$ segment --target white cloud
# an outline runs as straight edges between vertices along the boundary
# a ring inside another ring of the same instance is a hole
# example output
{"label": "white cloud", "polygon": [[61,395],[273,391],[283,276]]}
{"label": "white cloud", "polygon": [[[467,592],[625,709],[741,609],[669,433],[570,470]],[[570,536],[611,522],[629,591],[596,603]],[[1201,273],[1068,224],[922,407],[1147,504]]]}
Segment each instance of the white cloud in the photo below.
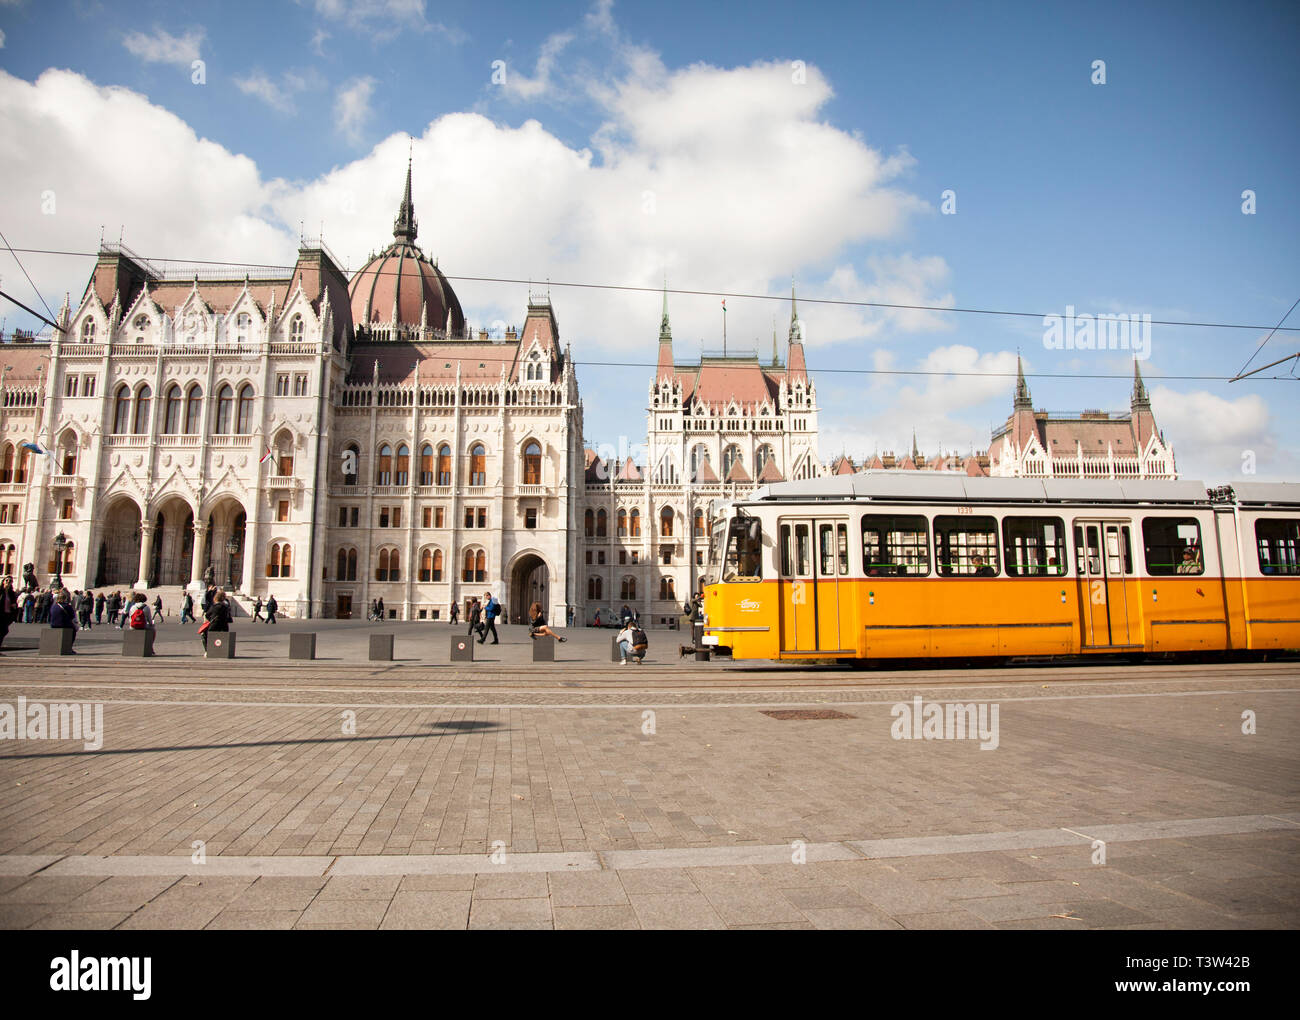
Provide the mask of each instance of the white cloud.
{"label": "white cloud", "polygon": [[350,143],[357,145],[361,143],[363,131],[372,114],[370,103],[377,81],[372,77],[351,78],[337,90],[335,108],[336,128]]}
{"label": "white cloud", "polygon": [[123,37],[123,45],[135,56],[149,63],[165,63],[189,68],[194,60],[199,59],[201,47],[205,37],[205,30],[201,28],[191,30],[180,36],[174,36],[160,28],[156,28],[152,36],[136,30]]}
{"label": "white cloud", "polygon": [[326,40],[330,38],[330,33],[322,28],[318,28],[314,33],[310,44],[314,53],[319,56],[324,56],[324,49],[323,45]]}
{"label": "white cloud", "polygon": [[[1178,469],[1183,477],[1200,478],[1209,483],[1231,483],[1235,480],[1294,479],[1297,468],[1296,457],[1278,442],[1267,403],[1258,393],[1247,393],[1231,400],[1206,391],[1181,392],[1159,384],[1151,389],[1152,410],[1158,426],[1174,445]],[[1255,476],[1243,475],[1243,465],[1248,462],[1254,464]]]}
{"label": "white cloud", "polygon": [[4,48],[6,37],[4,32],[0,29],[0,49]]}
{"label": "white cloud", "polygon": [[541,47],[535,68],[534,77],[529,78],[517,72],[510,72],[508,68],[503,87],[512,98],[523,100],[535,100],[552,90],[552,73],[560,55],[573,38],[572,33],[556,33],[548,37]]}
{"label": "white cloud", "polygon": [[[328,20],[341,22],[350,29],[368,34],[377,42],[389,41],[405,31],[434,32],[441,34],[454,44],[459,44],[468,38],[463,31],[440,22],[431,22],[426,18],[426,0],[314,0],[313,6],[319,16]],[[301,5],[306,0],[297,0]]]}
{"label": "white cloud", "polygon": [[279,84],[260,71],[254,71],[243,77],[234,77],[234,83],[244,94],[254,96],[279,112],[291,114],[296,112],[295,96],[303,91],[325,87],[324,79],[319,72],[309,70],[305,72],[287,71],[282,74]]}

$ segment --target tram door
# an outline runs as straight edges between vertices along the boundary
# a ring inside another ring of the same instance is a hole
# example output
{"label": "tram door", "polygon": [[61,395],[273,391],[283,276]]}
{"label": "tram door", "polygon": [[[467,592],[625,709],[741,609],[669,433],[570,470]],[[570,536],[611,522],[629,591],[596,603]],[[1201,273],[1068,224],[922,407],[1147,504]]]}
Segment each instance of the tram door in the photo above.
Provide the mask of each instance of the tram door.
{"label": "tram door", "polygon": [[1134,576],[1131,522],[1126,520],[1076,520],[1074,524],[1076,567],[1083,621],[1083,648],[1124,647],[1140,643],[1140,635],[1130,635],[1127,578]]}
{"label": "tram door", "polygon": [[839,522],[784,518],[778,525],[781,647],[784,652],[841,651],[841,578],[846,578],[848,570],[848,546],[847,523]]}

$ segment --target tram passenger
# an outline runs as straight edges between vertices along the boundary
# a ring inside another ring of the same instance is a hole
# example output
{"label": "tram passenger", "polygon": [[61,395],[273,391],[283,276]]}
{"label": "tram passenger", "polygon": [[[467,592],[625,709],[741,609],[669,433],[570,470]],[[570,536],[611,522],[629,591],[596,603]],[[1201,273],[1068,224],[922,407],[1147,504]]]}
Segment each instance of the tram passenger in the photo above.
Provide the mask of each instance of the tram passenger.
{"label": "tram passenger", "polygon": [[982,556],[975,553],[972,557],[972,571],[974,576],[987,577],[995,576],[995,570],[990,566],[984,563]]}
{"label": "tram passenger", "polygon": [[1177,573],[1190,574],[1199,574],[1203,571],[1199,557],[1199,549],[1192,546],[1186,546],[1183,551],[1183,558],[1177,569]]}

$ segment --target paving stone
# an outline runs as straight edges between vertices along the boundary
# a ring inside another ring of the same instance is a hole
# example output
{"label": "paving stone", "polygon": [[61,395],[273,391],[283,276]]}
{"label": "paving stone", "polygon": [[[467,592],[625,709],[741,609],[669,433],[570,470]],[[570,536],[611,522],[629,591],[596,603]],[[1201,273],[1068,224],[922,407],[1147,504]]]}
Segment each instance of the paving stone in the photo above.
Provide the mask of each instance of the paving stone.
{"label": "paving stone", "polygon": [[988,929],[995,926],[977,915],[963,909],[948,911],[898,915],[895,919],[901,926],[908,929],[945,930]]}
{"label": "paving stone", "polygon": [[553,905],[554,925],[556,929],[591,929],[602,930],[625,929],[640,929],[640,924],[636,913],[629,904],[621,905],[577,906],[566,907]]}
{"label": "paving stone", "polygon": [[374,898],[351,897],[328,899],[319,897],[301,914],[296,927],[325,924],[357,928],[374,929],[380,925],[387,910],[390,897],[378,899]]}
{"label": "paving stone", "polygon": [[548,875],[544,873],[529,873],[493,874],[477,874],[473,888],[475,900],[500,899],[528,899],[549,897],[550,891]]}
{"label": "paving stone", "polygon": [[131,916],[129,911],[76,912],[64,911],[57,911],[46,915],[28,928],[33,929],[87,931],[96,930],[112,930]]}
{"label": "paving stone", "polygon": [[59,905],[47,903],[9,903],[0,905],[0,928],[7,929],[21,929],[34,926],[38,921],[59,911]]}
{"label": "paving stone", "polygon": [[300,910],[244,910],[226,909],[219,914],[206,926],[210,930],[291,930],[302,914]]}
{"label": "paving stone", "polygon": [[180,881],[178,876],[112,877],[104,879],[80,895],[66,903],[64,909],[73,912],[129,911],[133,912],[146,904]]}
{"label": "paving stone", "polygon": [[553,928],[551,904],[547,898],[525,898],[517,899],[487,898],[481,899],[475,894],[470,910],[469,925],[471,929],[489,928],[494,929],[549,929]]}
{"label": "paving stone", "polygon": [[863,929],[880,930],[897,930],[900,926],[898,921],[879,912],[866,907],[843,906],[839,907],[803,909],[804,915],[815,928],[831,930]]}
{"label": "paving stone", "polygon": [[781,888],[780,892],[796,909],[806,912],[811,909],[851,908],[863,909],[867,907],[866,901],[854,891],[846,886],[824,884],[799,888]]}
{"label": "paving stone", "polygon": [[401,875],[388,875],[384,876],[342,876],[329,878],[319,892],[316,900],[382,900],[386,902],[395,894],[401,881]]}
{"label": "paving stone", "polygon": [[49,876],[39,875],[30,878],[17,887],[0,895],[0,904],[37,903],[64,904],[76,899],[102,882],[104,878],[97,876]]}
{"label": "paving stone", "polygon": [[643,929],[725,929],[726,924],[705,895],[698,893],[687,894],[629,895],[629,901]]}
{"label": "paving stone", "polygon": [[472,873],[457,875],[406,875],[402,877],[398,891],[403,892],[468,891],[473,891],[476,876]]}
{"label": "paving stone", "polygon": [[300,913],[313,901],[327,883],[327,879],[281,877],[276,876],[259,878],[230,903],[227,909],[234,911],[294,911]]}
{"label": "paving stone", "polygon": [[682,869],[626,869],[618,872],[625,893],[629,895],[652,895],[691,894],[700,891],[688,873]]}
{"label": "paving stone", "polygon": [[465,930],[468,924],[472,894],[470,890],[405,891],[399,890],[391,902],[380,926],[383,929],[420,929]]}
{"label": "paving stone", "polygon": [[555,907],[606,906],[627,905],[627,895],[617,873],[610,871],[590,873],[552,873],[549,877],[551,903]]}

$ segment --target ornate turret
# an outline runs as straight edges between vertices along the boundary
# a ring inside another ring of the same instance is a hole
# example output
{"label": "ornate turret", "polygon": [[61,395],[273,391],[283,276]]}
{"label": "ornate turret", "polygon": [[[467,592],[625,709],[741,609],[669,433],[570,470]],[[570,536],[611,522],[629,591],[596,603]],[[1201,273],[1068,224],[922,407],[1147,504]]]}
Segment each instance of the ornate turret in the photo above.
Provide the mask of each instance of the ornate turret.
{"label": "ornate turret", "polygon": [[411,161],[408,157],[408,172],[406,177],[405,190],[398,214],[394,222],[394,240],[413,244],[417,236],[418,230],[418,225],[414,210],[411,196],[412,176]]}

